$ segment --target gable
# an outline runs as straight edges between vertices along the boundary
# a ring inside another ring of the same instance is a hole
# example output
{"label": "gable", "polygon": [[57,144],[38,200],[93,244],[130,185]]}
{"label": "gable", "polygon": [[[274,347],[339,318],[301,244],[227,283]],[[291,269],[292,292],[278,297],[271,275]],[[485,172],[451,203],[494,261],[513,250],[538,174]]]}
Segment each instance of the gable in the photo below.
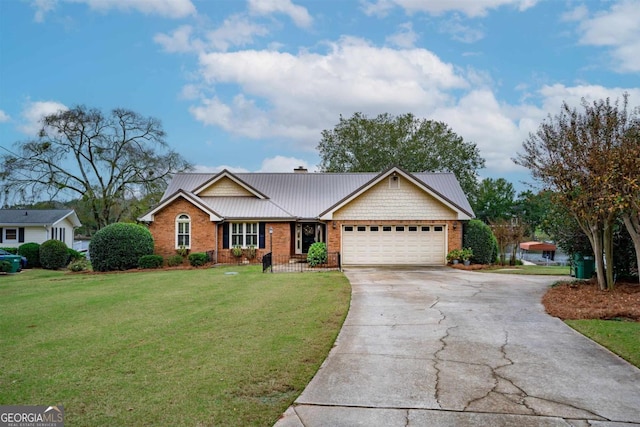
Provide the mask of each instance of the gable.
{"label": "gable", "polygon": [[222,177],[222,178],[214,182],[210,186],[204,188],[198,192],[198,196],[203,197],[244,197],[251,196],[255,197],[255,195],[228,177]]}
{"label": "gable", "polygon": [[458,218],[458,213],[401,175],[395,177],[391,176],[384,177],[376,184],[345,205],[336,210],[332,219],[343,220],[421,220],[428,219],[445,220]]}

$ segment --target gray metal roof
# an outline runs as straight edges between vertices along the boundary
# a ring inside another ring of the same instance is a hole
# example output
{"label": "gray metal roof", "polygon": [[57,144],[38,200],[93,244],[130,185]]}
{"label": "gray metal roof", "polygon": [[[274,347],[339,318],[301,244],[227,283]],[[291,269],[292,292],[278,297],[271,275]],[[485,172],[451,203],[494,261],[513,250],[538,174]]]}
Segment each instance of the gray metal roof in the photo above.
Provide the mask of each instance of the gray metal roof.
{"label": "gray metal roof", "polygon": [[[298,218],[311,219],[316,218],[322,213],[376,178],[381,173],[233,173],[232,175],[269,197],[266,201],[247,197],[202,197],[201,199],[216,212],[225,218]],[[466,213],[473,217],[473,211],[456,178],[453,173],[413,173],[412,176],[446,200]],[[176,174],[165,192],[163,200],[179,190],[192,191],[219,174],[217,173],[184,173]]]}
{"label": "gray metal roof", "polygon": [[[33,209],[0,209],[0,225],[50,225],[55,223],[74,213],[74,211],[69,209],[51,209],[47,210]],[[70,221],[74,222],[73,217]]]}

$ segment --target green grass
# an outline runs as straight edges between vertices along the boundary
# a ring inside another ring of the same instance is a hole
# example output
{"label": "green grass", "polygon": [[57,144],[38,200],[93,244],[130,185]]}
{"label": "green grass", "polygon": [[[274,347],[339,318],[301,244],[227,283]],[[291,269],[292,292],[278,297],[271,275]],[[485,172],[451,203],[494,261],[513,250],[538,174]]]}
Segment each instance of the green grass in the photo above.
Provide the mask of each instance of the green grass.
{"label": "green grass", "polygon": [[339,272],[296,274],[264,274],[256,267],[227,268],[98,274],[74,274],[41,270],[27,270],[17,275],[0,277],[0,404],[64,405],[67,424],[76,426],[151,425],[193,426],[218,425],[272,425],[304,388],[328,353],[347,313],[350,295],[349,281]]}
{"label": "green grass", "polygon": [[570,275],[570,266],[549,266],[527,265],[525,266],[510,266],[498,267],[495,269],[480,270],[486,272],[506,274],[533,275]]}
{"label": "green grass", "polygon": [[579,332],[597,342],[636,366],[640,368],[640,322],[608,320],[567,320],[566,323]]}

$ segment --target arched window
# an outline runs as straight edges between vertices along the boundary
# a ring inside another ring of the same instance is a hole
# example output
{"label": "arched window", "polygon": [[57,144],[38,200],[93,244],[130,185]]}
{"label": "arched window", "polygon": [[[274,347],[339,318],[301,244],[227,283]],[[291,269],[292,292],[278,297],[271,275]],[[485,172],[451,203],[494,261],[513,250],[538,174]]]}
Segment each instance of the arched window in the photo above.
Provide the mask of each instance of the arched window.
{"label": "arched window", "polygon": [[176,222],[176,248],[183,248],[190,249],[190,244],[191,240],[190,238],[191,230],[190,223],[191,221],[189,216],[185,214],[182,214],[177,217]]}

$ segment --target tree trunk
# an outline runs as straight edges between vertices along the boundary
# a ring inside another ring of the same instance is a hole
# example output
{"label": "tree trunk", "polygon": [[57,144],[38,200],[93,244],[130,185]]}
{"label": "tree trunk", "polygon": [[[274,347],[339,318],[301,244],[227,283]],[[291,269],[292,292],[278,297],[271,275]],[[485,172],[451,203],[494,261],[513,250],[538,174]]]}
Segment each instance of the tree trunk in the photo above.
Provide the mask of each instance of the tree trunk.
{"label": "tree trunk", "polygon": [[590,223],[586,225],[579,221],[578,222],[580,226],[587,236],[591,244],[594,254],[596,269],[596,274],[598,285],[601,290],[606,290],[607,286],[605,272],[605,267],[603,255],[604,253],[603,230],[599,223],[592,224]]}
{"label": "tree trunk", "polygon": [[623,219],[627,230],[633,241],[636,254],[636,267],[640,274],[640,216],[637,212],[630,211],[623,213]]}
{"label": "tree trunk", "polygon": [[610,220],[604,227],[603,234],[603,238],[604,260],[607,267],[605,271],[606,279],[606,290],[613,290],[615,284],[613,266],[613,220]]}

